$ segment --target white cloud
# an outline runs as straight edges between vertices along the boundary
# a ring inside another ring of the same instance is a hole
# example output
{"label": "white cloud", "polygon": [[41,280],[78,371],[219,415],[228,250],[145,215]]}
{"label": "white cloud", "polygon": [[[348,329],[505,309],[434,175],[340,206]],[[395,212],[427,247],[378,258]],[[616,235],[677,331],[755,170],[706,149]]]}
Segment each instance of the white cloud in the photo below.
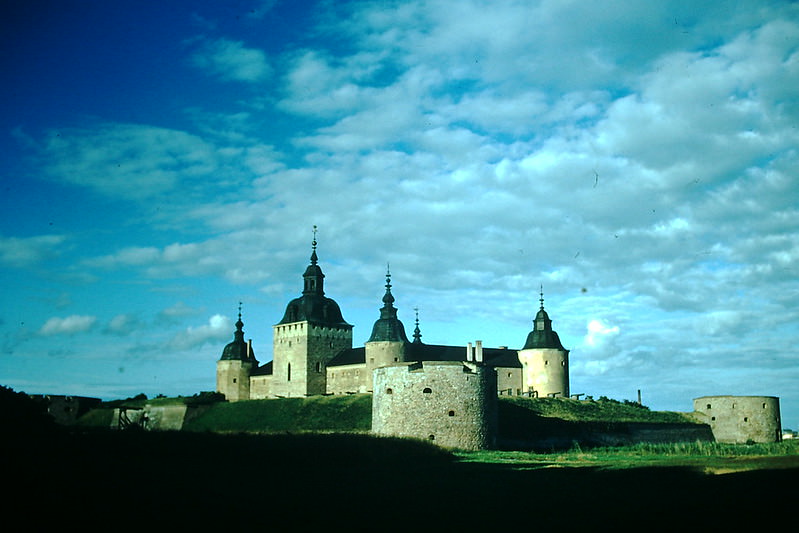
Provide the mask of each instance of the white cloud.
{"label": "white cloud", "polygon": [[215,76],[227,81],[258,82],[268,79],[271,75],[272,69],[267,60],[266,54],[262,50],[245,47],[243,42],[224,39],[218,39],[205,44],[200,51],[196,52],[192,58],[195,65]]}
{"label": "white cloud", "polygon": [[232,339],[234,329],[229,317],[217,314],[210,317],[207,324],[195,327],[189,327],[184,331],[174,336],[169,343],[170,348],[180,350],[186,350],[199,347],[209,342],[219,343],[227,339]]}
{"label": "white cloud", "polygon": [[53,317],[47,320],[38,332],[43,336],[59,335],[72,335],[78,333],[89,331],[93,327],[97,320],[96,316],[80,315],[73,315],[66,317]]}
{"label": "white cloud", "polygon": [[619,326],[612,326],[605,324],[601,319],[593,319],[587,323],[587,332],[584,338],[584,345],[590,348],[596,348],[600,347],[609,341],[613,337],[619,334],[620,330]]}
{"label": "white cloud", "polygon": [[27,267],[38,264],[59,254],[62,250],[62,245],[67,239],[62,235],[43,235],[39,236],[22,238],[0,236],[0,263],[13,267]]}

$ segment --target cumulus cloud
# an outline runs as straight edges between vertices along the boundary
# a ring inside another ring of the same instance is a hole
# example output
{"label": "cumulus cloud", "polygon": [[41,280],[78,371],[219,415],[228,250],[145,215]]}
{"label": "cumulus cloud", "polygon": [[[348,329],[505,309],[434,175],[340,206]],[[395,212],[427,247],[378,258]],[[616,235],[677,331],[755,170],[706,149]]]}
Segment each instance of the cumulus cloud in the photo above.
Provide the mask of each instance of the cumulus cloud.
{"label": "cumulus cloud", "polygon": [[195,53],[192,58],[194,64],[213,75],[227,81],[254,82],[262,81],[270,77],[272,70],[263,51],[253,48],[246,48],[243,42],[224,39],[219,39],[205,43],[201,50]]}
{"label": "cumulus cloud", "polygon": [[67,317],[53,317],[47,320],[44,325],[40,328],[39,333],[44,336],[61,335],[71,335],[88,331],[94,326],[97,321],[97,317],[85,315],[71,315]]}
{"label": "cumulus cloud", "polygon": [[209,342],[219,343],[227,339],[231,339],[234,329],[229,317],[217,314],[210,317],[207,324],[194,327],[189,327],[172,338],[169,343],[170,348],[178,350],[186,350],[199,347]]}
{"label": "cumulus cloud", "polygon": [[0,263],[13,267],[27,267],[38,264],[59,254],[67,238],[62,235],[43,235],[25,238],[0,236]]}

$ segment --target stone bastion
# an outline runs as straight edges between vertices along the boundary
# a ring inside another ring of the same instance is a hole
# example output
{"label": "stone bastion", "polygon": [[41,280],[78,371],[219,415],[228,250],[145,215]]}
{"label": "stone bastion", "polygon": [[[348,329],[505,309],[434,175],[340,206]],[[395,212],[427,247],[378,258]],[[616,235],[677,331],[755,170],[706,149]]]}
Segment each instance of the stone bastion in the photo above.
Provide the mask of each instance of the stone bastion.
{"label": "stone bastion", "polygon": [[497,405],[496,370],[475,362],[445,361],[425,361],[413,363],[401,363],[375,369],[373,379],[372,432],[378,435],[419,438],[429,440],[442,447],[474,450],[491,448],[495,446],[497,429]]}
{"label": "stone bastion", "polygon": [[779,398],[771,396],[705,396],[694,399],[694,416],[700,421],[709,425],[716,441],[723,443],[760,443],[779,442],[781,438],[781,424],[779,404]]}

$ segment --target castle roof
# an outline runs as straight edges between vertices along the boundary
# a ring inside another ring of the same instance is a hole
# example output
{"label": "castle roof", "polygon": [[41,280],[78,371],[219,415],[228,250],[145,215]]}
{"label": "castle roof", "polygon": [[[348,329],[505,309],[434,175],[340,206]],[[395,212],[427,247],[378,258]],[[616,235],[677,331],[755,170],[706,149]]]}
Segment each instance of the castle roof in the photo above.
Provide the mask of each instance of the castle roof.
{"label": "castle roof", "polygon": [[241,307],[239,307],[238,319],[236,323],[236,330],[234,333],[234,340],[225,346],[222,353],[221,360],[231,360],[248,361],[258,364],[250,345],[244,340],[243,323],[241,319]]}
{"label": "castle roof", "polygon": [[523,349],[530,349],[551,348],[566,351],[561,342],[558,335],[552,328],[552,322],[544,308],[543,290],[541,290],[540,301],[540,308],[533,322],[533,329],[528,335]]}
{"label": "castle roof", "polygon": [[374,324],[371,336],[367,342],[387,341],[404,342],[408,342],[402,322],[397,318],[397,310],[393,305],[395,300],[391,292],[390,273],[387,269],[386,280],[386,292],[382,300],[384,304],[380,311],[380,317]]}
{"label": "castle roof", "polygon": [[[405,348],[405,361],[466,361],[466,346],[431,345],[418,342],[407,342]],[[522,368],[518,358],[518,351],[514,349],[500,348],[487,348],[483,347],[483,362],[489,366],[511,368]],[[342,350],[328,363],[327,367],[334,367],[365,363],[365,347],[360,347]]]}
{"label": "castle roof", "polygon": [[[307,321],[314,324],[339,328],[352,328],[352,326],[344,321],[340,308],[336,302],[324,295],[324,274],[317,263],[318,259],[316,251],[317,242],[314,235],[310,263],[303,275],[304,284],[302,296],[294,299],[288,304],[283,317],[279,324]],[[314,233],[317,231],[314,225]]]}

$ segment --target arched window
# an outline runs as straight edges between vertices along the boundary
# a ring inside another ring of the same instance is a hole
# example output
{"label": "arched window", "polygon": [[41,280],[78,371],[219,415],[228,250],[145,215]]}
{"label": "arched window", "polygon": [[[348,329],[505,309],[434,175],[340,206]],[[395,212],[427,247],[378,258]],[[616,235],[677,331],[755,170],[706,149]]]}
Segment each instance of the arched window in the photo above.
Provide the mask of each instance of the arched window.
{"label": "arched window", "polygon": [[289,362],[287,365],[287,381],[291,381],[291,365]]}
{"label": "arched window", "polygon": [[386,394],[393,394],[393,389],[391,388],[387,388],[386,390]]}
{"label": "arched window", "polygon": [[448,413],[449,418],[450,417],[454,417],[455,415],[455,414],[454,410],[450,410]]}
{"label": "arched window", "polygon": [[432,393],[432,392],[431,388],[427,387],[422,391],[424,394],[428,394]]}

